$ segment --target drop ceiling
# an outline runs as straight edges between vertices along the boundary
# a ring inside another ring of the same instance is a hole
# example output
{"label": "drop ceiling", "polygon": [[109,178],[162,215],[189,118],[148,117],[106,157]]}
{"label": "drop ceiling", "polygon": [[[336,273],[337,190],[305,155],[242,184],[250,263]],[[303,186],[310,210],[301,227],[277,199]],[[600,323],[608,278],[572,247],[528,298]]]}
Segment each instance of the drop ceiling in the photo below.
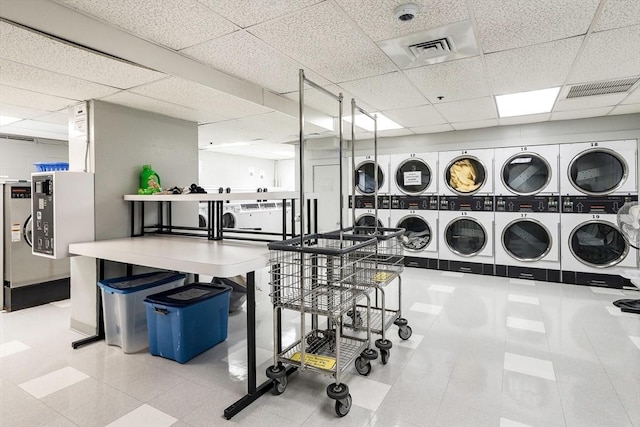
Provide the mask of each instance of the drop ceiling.
{"label": "drop ceiling", "polygon": [[[278,147],[297,138],[298,69],[304,69],[307,76],[328,90],[345,95],[347,113],[351,96],[356,98],[361,108],[386,115],[403,127],[380,136],[409,135],[640,112],[640,83],[636,83],[628,92],[569,99],[564,98],[571,85],[640,77],[640,3],[636,0],[420,0],[417,18],[408,22],[396,21],[392,12],[403,0],[284,0],[268,2],[247,0],[122,0],[117,2],[97,0],[0,0],[0,115],[22,119],[0,128],[0,133],[66,140],[66,107],[87,99],[98,99],[200,123],[199,146],[204,149],[243,153],[277,159],[291,157],[291,146]],[[453,27],[455,23],[470,23],[478,46],[477,55],[401,69],[380,47],[390,39]],[[494,95],[547,88],[561,85],[560,97],[551,113],[507,118],[498,118]],[[337,104],[313,88],[305,88],[305,98],[309,111],[308,133],[321,138],[334,134],[319,123],[337,115]],[[359,129],[359,139],[371,136],[370,132]]]}

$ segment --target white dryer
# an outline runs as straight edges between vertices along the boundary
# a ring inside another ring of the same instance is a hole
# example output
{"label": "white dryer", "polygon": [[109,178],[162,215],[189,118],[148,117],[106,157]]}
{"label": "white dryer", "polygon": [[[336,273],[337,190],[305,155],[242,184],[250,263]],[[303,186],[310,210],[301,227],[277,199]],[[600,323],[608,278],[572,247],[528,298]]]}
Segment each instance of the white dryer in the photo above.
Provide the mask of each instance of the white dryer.
{"label": "white dryer", "polygon": [[494,211],[451,211],[439,210],[439,269],[451,271],[455,271],[489,275],[493,275],[494,255]]}
{"label": "white dryer", "polygon": [[542,145],[538,146],[507,147],[495,150],[495,173],[494,177],[495,195],[512,196],[524,196],[540,194],[559,194],[559,176],[558,172],[559,158],[559,145]]}
{"label": "white dryer", "polygon": [[615,274],[616,268],[638,268],[638,251],[627,243],[617,227],[617,216],[615,212],[625,203],[631,201],[637,201],[637,196],[603,196],[599,199],[594,197],[586,199],[580,198],[581,213],[563,214],[561,220],[561,259],[562,279],[564,283],[604,286],[620,288],[629,280]]}
{"label": "white dryer", "polygon": [[560,187],[561,195],[583,195],[598,196],[614,194],[637,194],[637,140],[619,140],[611,141],[565,144],[560,145],[560,169],[563,173],[561,174]]}
{"label": "white dryer", "polygon": [[392,198],[392,208],[390,212],[390,228],[403,228],[405,231],[400,241],[403,248],[405,259],[405,265],[415,267],[438,269],[438,225],[437,196],[433,195],[429,197],[423,196],[400,196]]}
{"label": "white dryer", "polygon": [[438,174],[437,170],[438,162],[438,153],[413,153],[409,154],[399,154],[390,156],[390,192],[394,195],[411,195],[436,194],[438,190]]}
{"label": "white dryer", "polygon": [[[349,196],[348,204],[349,208],[346,214],[346,224],[349,226],[353,225],[353,217],[355,213],[355,226],[361,226],[372,227],[376,226],[376,217],[375,200],[373,196],[355,196],[355,210],[353,207],[353,198]],[[386,228],[389,227],[390,198],[388,195],[378,196],[377,222],[377,226]]]}
{"label": "white dryer", "polygon": [[471,195],[492,194],[494,190],[493,177],[494,149],[480,149],[476,150],[465,150],[440,152],[438,156],[438,161],[440,180],[438,186],[438,193],[442,195],[460,195],[467,196]]}
{"label": "white dryer", "polygon": [[497,271],[500,266],[505,266],[506,276],[519,278],[560,282],[560,214],[556,212],[495,212],[496,243],[495,248],[495,262]]}
{"label": "white dryer", "polygon": [[[376,186],[375,165],[375,160],[374,156],[364,156],[360,157],[355,157],[355,172],[351,173],[352,180],[348,184],[355,187],[356,194],[361,195],[374,195]],[[387,154],[382,156],[377,156],[377,188],[378,194],[389,194],[389,162],[390,158]],[[352,171],[351,162],[349,162],[349,170]]]}

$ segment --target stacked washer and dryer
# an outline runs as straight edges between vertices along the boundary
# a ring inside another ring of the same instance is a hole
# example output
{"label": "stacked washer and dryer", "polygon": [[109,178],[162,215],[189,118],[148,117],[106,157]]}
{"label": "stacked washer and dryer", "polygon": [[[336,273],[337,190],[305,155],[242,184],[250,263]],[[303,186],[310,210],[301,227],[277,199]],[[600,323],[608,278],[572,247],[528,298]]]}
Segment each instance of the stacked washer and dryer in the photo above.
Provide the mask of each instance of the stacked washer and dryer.
{"label": "stacked washer and dryer", "polygon": [[440,226],[439,239],[439,269],[443,270],[490,275],[494,275],[494,216],[493,175],[494,149],[448,151],[439,153],[440,180],[439,187],[439,222]]}
{"label": "stacked washer and dryer", "polygon": [[496,276],[560,282],[560,249],[559,176],[558,172],[559,158],[559,145],[541,145],[534,146],[512,147],[496,150],[495,161],[495,225],[496,235],[495,254]]}
{"label": "stacked washer and dryer", "polygon": [[[376,159],[372,156],[354,157],[355,168],[352,174],[353,184],[355,191],[354,197],[349,196],[348,206],[351,210],[353,207],[353,199],[355,199],[355,208],[354,210],[356,226],[385,227],[389,227],[389,207],[390,203],[389,190],[389,155],[377,156],[377,177],[375,171]],[[378,202],[377,217],[375,201],[376,183],[377,185]],[[351,225],[353,221],[351,212],[349,212],[347,223]],[[353,194],[353,187],[349,192]]]}
{"label": "stacked washer and dryer", "polygon": [[438,263],[438,153],[411,153],[391,156],[390,161],[391,185],[390,227],[406,229],[401,240],[404,251],[406,265],[410,266],[437,269]]}
{"label": "stacked washer and dryer", "polygon": [[560,180],[561,202],[561,255],[562,279],[563,283],[614,287],[621,288],[627,280],[616,274],[615,268],[638,268],[638,251],[628,244],[618,229],[616,215],[619,209],[624,203],[638,200],[637,176],[637,140],[632,140],[613,141],[567,144],[560,146],[560,166],[563,173]]}

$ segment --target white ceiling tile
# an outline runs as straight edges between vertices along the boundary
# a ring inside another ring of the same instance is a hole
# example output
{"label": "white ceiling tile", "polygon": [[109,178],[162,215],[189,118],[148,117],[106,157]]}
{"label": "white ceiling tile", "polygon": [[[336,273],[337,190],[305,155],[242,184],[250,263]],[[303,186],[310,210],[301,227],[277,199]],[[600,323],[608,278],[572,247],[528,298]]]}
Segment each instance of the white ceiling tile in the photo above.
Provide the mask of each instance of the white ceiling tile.
{"label": "white ceiling tile", "polygon": [[640,55],[637,50],[640,45],[640,25],[627,27],[613,30],[594,33],[588,37],[583,51],[576,62],[575,67],[570,77],[570,83],[582,83],[634,76],[640,75]]}
{"label": "white ceiling tile", "polygon": [[59,111],[42,115],[37,116],[37,120],[43,122],[52,123],[61,125],[68,126],[69,116],[67,108]]}
{"label": "white ceiling tile", "polygon": [[626,98],[621,102],[621,104],[625,104],[640,103],[640,84],[636,86],[636,87],[632,92],[628,94]]}
{"label": "white ceiling tile", "polygon": [[440,125],[424,126],[410,128],[416,134],[438,133],[442,132],[453,131],[453,127],[449,124],[438,124]]}
{"label": "white ceiling tile", "polygon": [[[298,89],[298,75],[302,65],[282,54],[267,44],[245,31],[238,31],[184,50],[181,52],[217,69],[258,84],[277,93],[289,92]],[[330,83],[313,72],[307,72],[307,77],[316,83],[322,85]]]}
{"label": "white ceiling tile", "polygon": [[216,114],[210,112],[197,110],[168,102],[125,91],[102,98],[101,100],[120,105],[152,112],[189,121],[201,123],[207,123],[225,120],[225,118]]}
{"label": "white ceiling tile", "polygon": [[226,18],[240,27],[244,28],[294,12],[320,2],[322,0],[289,0],[267,1],[245,0],[198,0],[203,4],[209,6],[213,11]]}
{"label": "white ceiling tile", "polygon": [[430,105],[424,105],[415,107],[390,110],[383,111],[382,113],[387,117],[406,128],[412,128],[425,127],[445,123],[444,119],[434,107]]}
{"label": "white ceiling tile", "polygon": [[378,132],[378,137],[394,137],[401,136],[412,135],[415,133],[409,129],[402,128],[404,129],[395,129],[383,130]]}
{"label": "white ceiling tile", "polygon": [[470,0],[476,20],[480,44],[482,49],[485,53],[498,51],[581,35],[586,33],[594,16],[600,0],[508,0]]}
{"label": "white ceiling tile", "polygon": [[638,24],[640,24],[640,2],[636,0],[607,0],[604,4],[604,6],[596,23],[594,31],[599,31],[623,27]]}
{"label": "white ceiling tile", "polygon": [[0,21],[0,40],[2,40],[2,49],[0,49],[0,57],[2,58],[90,81],[120,88],[127,88],[163,78],[164,74],[141,67],[136,66],[60,42],[48,37]]}
{"label": "white ceiling tile", "polygon": [[413,20],[403,22],[396,19],[393,13],[396,7],[404,2],[396,0],[337,0],[337,2],[356,23],[374,40],[378,41],[437,27],[456,22],[467,20],[469,16],[465,0],[416,0],[410,1],[419,7],[419,12]]}
{"label": "white ceiling tile", "polygon": [[612,109],[611,105],[608,107],[592,108],[571,110],[569,111],[556,111],[551,114],[551,121],[560,120],[570,120],[584,118],[604,116],[608,114]]}
{"label": "white ceiling tile", "polygon": [[409,107],[427,104],[426,98],[422,95],[405,75],[399,72],[394,72],[373,77],[347,82],[340,83],[340,87],[344,88],[355,96],[357,102],[363,101],[379,111],[405,107]]}
{"label": "white ceiling tile", "polygon": [[181,105],[190,108],[213,113],[226,118],[235,118],[266,113],[272,110],[262,106],[194,82],[175,77],[170,77],[165,79],[134,88],[130,91],[153,98]]}
{"label": "white ceiling tile", "polygon": [[234,24],[216,14],[208,7],[194,0],[123,0],[115,1],[93,0],[55,0],[64,5],[100,19],[140,37],[177,50],[203,42],[238,29]]}
{"label": "white ceiling tile", "polygon": [[6,60],[0,59],[0,81],[6,85],[23,89],[63,97],[82,100],[97,98],[111,94],[116,93],[119,89],[83,80],[65,75]]}
{"label": "white ceiling tile", "polygon": [[[431,65],[403,71],[407,76],[427,98],[433,104],[440,102],[450,102],[459,100],[477,98],[490,95],[490,90],[479,56],[465,59]],[[444,97],[442,101],[438,100],[439,95]]]}
{"label": "white ceiling tile", "polygon": [[440,112],[449,123],[478,121],[497,118],[496,108],[493,99],[489,97],[475,99],[451,102],[434,105],[435,109]]}
{"label": "white ceiling tile", "polygon": [[552,115],[549,113],[545,113],[543,114],[536,114],[521,116],[507,117],[498,119],[498,123],[500,126],[507,125],[511,125],[531,123],[542,122],[548,121]]}
{"label": "white ceiling tile", "polygon": [[18,118],[32,118],[42,116],[50,113],[49,111],[45,110],[36,109],[28,107],[9,104],[5,100],[0,92],[0,115]]}
{"label": "white ceiling tile", "polygon": [[68,106],[76,104],[80,101],[78,100],[64,98],[25,90],[8,86],[0,85],[0,104],[9,104],[24,107],[48,111],[56,111]]}
{"label": "white ceiling tile", "polygon": [[485,55],[485,60],[493,94],[504,94],[534,90],[563,85],[575,59],[584,37],[574,37],[572,38],[498,52]]}
{"label": "white ceiling tile", "polygon": [[[312,87],[306,86],[304,93],[304,105],[312,108],[334,117],[338,117],[338,103],[335,99]],[[363,102],[347,91],[337,85],[328,85],[323,88],[337,96],[341,93],[343,94],[343,116],[350,116],[351,112],[351,98],[356,99],[357,105],[361,108],[368,112],[372,112],[376,111],[373,107]],[[296,102],[299,100],[299,91],[286,93],[284,96]]]}
{"label": "white ceiling tile", "polygon": [[636,113],[640,113],[640,103],[635,103],[637,104],[631,104],[621,105],[614,108],[609,114],[610,115],[632,114]]}
{"label": "white ceiling tile", "polygon": [[498,126],[498,119],[491,119],[489,120],[482,120],[465,122],[453,123],[452,125],[455,130],[462,130],[482,128]]}
{"label": "white ceiling tile", "polygon": [[556,101],[553,112],[573,110],[579,110],[607,106],[613,106],[618,104],[625,98],[626,94],[622,93],[623,94],[614,94],[590,96],[566,99]]}
{"label": "white ceiling tile", "polygon": [[38,119],[32,119],[30,120],[23,120],[19,122],[13,123],[10,125],[13,126],[18,127],[26,129],[30,129],[67,135],[68,133],[68,125],[57,124],[41,121]]}
{"label": "white ceiling tile", "polygon": [[333,82],[347,81],[392,71],[396,68],[389,58],[381,52],[374,42],[363,34],[334,2],[324,2],[287,16],[257,25],[249,29],[251,33],[286,55]]}

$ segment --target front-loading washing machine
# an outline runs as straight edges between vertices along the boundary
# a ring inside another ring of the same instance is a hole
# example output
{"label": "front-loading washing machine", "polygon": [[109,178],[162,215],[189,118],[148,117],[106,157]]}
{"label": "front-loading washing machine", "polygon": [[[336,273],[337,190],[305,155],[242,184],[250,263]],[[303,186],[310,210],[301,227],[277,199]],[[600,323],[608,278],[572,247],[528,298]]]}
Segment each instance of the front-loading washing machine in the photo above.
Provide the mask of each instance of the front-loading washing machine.
{"label": "front-loading washing machine", "polygon": [[495,161],[494,192],[496,196],[527,196],[541,194],[559,194],[559,177],[558,170],[560,149],[558,145],[540,145],[538,146],[508,147],[495,150]]}
{"label": "front-loading washing machine", "polygon": [[426,194],[436,194],[438,190],[438,173],[437,169],[438,163],[438,153],[413,153],[409,154],[399,154],[390,156],[390,193],[394,195],[408,195],[412,196]]}
{"label": "front-loading washing machine", "polygon": [[467,196],[485,194],[494,194],[493,178],[494,149],[478,149],[474,150],[446,151],[438,153],[439,180],[438,191],[439,195],[452,196]]}
{"label": "front-loading washing machine", "polygon": [[[376,157],[372,156],[354,157],[355,171],[350,174],[353,181],[349,183],[355,190],[355,195],[374,195],[376,188],[376,177],[377,179],[377,194],[389,194],[389,163],[390,157],[386,155]],[[353,171],[350,161],[348,170]],[[375,175],[376,167],[375,167],[377,159],[377,177]]]}
{"label": "front-loading washing machine", "polygon": [[[617,212],[625,203],[639,200],[636,196],[592,196],[587,199],[580,197],[577,204],[572,198],[568,198],[575,208],[580,205],[578,212],[562,214],[561,223],[561,259],[562,279],[563,283],[612,287],[617,288],[630,284],[629,280],[615,274],[616,268],[638,268],[638,251],[626,242],[617,225]],[[563,209],[568,206],[563,198]]]}
{"label": "front-loading washing machine", "polygon": [[361,227],[376,227],[389,228],[390,197],[387,195],[378,196],[377,221],[376,220],[376,213],[375,198],[372,196],[355,196],[355,209],[353,206],[353,198],[349,197],[348,205],[349,209],[346,216],[346,224],[350,227],[353,223],[353,218],[355,215],[355,225]]}
{"label": "front-loading washing machine", "polygon": [[438,244],[439,264],[438,268],[442,270],[464,272],[489,275],[494,275],[494,204],[493,195],[477,196],[439,196],[439,240]]}
{"label": "front-loading washing machine", "polygon": [[401,228],[405,230],[400,240],[404,255],[405,266],[438,269],[438,195],[430,196],[392,196],[391,200],[390,221],[390,228]]}
{"label": "front-loading washing machine", "polygon": [[637,140],[619,140],[611,141],[564,144],[560,145],[560,168],[561,172],[560,187],[561,196],[581,195],[592,196],[599,196],[615,194],[637,194]]}
{"label": "front-loading washing machine", "polygon": [[495,253],[495,263],[496,275],[506,277],[547,281],[560,282],[560,216],[557,196],[536,196],[522,197],[511,211],[499,210],[505,207],[499,203],[500,196],[496,196],[495,229],[496,234]]}

